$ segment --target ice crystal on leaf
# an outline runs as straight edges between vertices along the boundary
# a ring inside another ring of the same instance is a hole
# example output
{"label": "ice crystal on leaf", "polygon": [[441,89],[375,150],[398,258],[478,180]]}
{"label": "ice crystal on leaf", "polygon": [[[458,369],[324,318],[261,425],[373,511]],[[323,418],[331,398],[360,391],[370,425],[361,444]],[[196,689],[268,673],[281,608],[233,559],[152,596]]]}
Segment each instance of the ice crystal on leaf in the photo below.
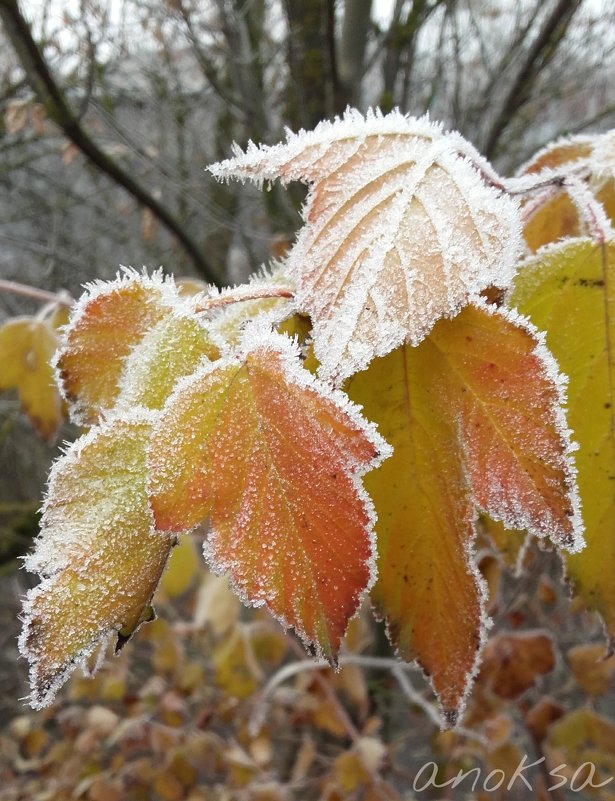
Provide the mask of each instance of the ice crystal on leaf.
{"label": "ice crystal on leaf", "polygon": [[297,284],[297,307],[313,319],[315,350],[322,376],[339,381],[366,367],[374,356],[383,356],[405,340],[418,345],[441,316],[451,316],[489,285],[509,286],[522,240],[517,202],[492,186],[499,182],[489,166],[458,133],[445,133],[440,126],[394,112],[385,116],[371,112],[365,117],[350,109],[341,120],[319,124],[314,131],[288,135],[286,142],[272,147],[250,145],[247,151],[210,168],[218,178],[302,180],[310,185],[302,229],[288,257],[288,269]]}
{"label": "ice crystal on leaf", "polygon": [[31,664],[31,703],[35,708],[48,705],[70,672],[116,631],[120,647],[150,613],[149,604],[175,539],[155,531],[145,489],[146,477],[145,451],[153,419],[148,412],[138,411],[95,428],[72,445],[53,467],[41,522],[41,532],[33,552],[26,560],[26,568],[41,573],[42,583],[28,593],[24,605],[24,626],[20,639],[20,648]]}
{"label": "ice crystal on leaf", "polygon": [[457,719],[476,670],[485,636],[484,588],[475,567],[472,551],[476,514],[480,508],[510,527],[526,528],[574,551],[582,546],[582,528],[573,466],[568,457],[571,446],[561,407],[563,395],[557,370],[535,330],[519,317],[483,304],[469,305],[453,320],[441,320],[418,348],[405,344],[352,378],[348,391],[395,449],[392,458],[364,479],[378,515],[378,581],[371,593],[377,609],[386,620],[393,643],[404,660],[416,659],[430,677],[447,721]]}
{"label": "ice crystal on leaf", "polygon": [[348,622],[374,578],[373,508],[358,478],[390,452],[386,444],[343,394],[333,391],[299,366],[297,349],[288,338],[253,324],[244,336],[243,348],[237,355],[206,365],[180,384],[167,403],[152,437],[149,452],[151,502],[158,528],[173,532],[192,526],[210,514],[211,531],[205,555],[217,571],[230,573],[237,591],[246,603],[265,606],[327,657],[334,659]]}
{"label": "ice crystal on leaf", "polygon": [[567,571],[576,589],[588,606],[602,614],[610,640],[615,643],[615,464],[615,355],[612,348],[615,337],[615,239],[599,244],[588,238],[566,239],[542,248],[524,264],[517,277],[509,301],[529,316],[536,325],[547,332],[547,343],[570,379],[568,412],[570,423],[580,444],[577,460],[579,490],[583,503],[588,547],[579,554],[565,555]]}
{"label": "ice crystal on leaf", "polygon": [[[523,213],[525,218],[524,233],[525,240],[532,251],[565,237],[571,238],[586,235],[612,236],[612,224],[615,219],[615,132],[611,131],[597,136],[578,136],[561,139],[544,147],[520,169],[519,185],[531,186],[532,181],[546,184],[544,191],[537,196],[533,193],[528,196],[524,204]],[[557,177],[564,179],[549,187],[549,180]]]}
{"label": "ice crystal on leaf", "polygon": [[170,314],[180,300],[171,278],[164,280],[158,272],[150,277],[126,269],[114,282],[96,282],[86,286],[86,291],[72,311],[70,320],[55,358],[59,385],[68,403],[73,419],[80,424],[92,424],[100,419],[101,413],[113,407],[120,391],[119,381],[126,358],[151,327]]}

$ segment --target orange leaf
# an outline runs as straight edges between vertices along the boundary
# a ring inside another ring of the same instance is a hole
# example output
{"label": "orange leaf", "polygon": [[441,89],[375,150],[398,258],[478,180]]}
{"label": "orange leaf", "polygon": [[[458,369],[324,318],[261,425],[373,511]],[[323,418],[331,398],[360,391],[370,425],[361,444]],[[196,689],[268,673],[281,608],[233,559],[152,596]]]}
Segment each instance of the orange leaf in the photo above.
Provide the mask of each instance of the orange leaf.
{"label": "orange leaf", "polygon": [[211,513],[211,532],[205,554],[218,572],[229,572],[239,595],[250,605],[263,605],[331,659],[348,624],[373,576],[372,507],[357,478],[387,453],[387,446],[341,393],[332,392],[299,366],[296,348],[283,335],[251,333],[252,343],[239,356],[206,365],[182,383],[166,405],[152,438],[149,457],[151,502],[158,528],[175,531],[190,527]]}
{"label": "orange leaf", "polygon": [[577,544],[579,519],[569,514],[575,504],[572,472],[566,456],[568,446],[553,369],[535,335],[524,325],[492,307],[470,305],[452,320],[439,320],[431,334],[416,349],[407,344],[371,364],[368,370],[353,378],[348,391],[395,449],[392,458],[364,479],[378,516],[379,579],[371,594],[379,611],[386,619],[392,641],[405,660],[417,659],[430,678],[449,723],[455,720],[468,691],[484,632],[484,596],[471,553],[477,507],[482,507],[493,517],[504,519],[508,526],[525,527],[561,542]]}
{"label": "orange leaf", "polygon": [[[578,136],[560,140],[539,151],[521,170],[523,175],[539,173],[547,169],[546,177],[556,172],[562,175],[576,173],[584,179],[592,193],[601,204],[610,220],[615,222],[615,136],[612,131],[596,136]],[[562,239],[594,233],[588,226],[588,222],[564,187],[545,192],[542,202],[531,197],[526,202],[526,206],[531,208],[524,226],[524,237],[530,249],[535,252],[542,246]]]}
{"label": "orange leaf", "polygon": [[151,428],[150,418],[142,411],[104,424],[77,440],[56,463],[50,475],[48,496],[43,509],[41,532],[34,551],[26,560],[26,568],[41,573],[42,583],[28,593],[24,606],[24,626],[19,647],[31,664],[31,702],[34,707],[48,706],[59,687],[77,664],[83,664],[99,643],[117,631],[119,648],[152,613],[149,604],[175,538],[154,531],[145,488],[145,448]]}
{"label": "orange leaf", "polygon": [[548,145],[537,152],[520,170],[521,174],[529,174],[538,173],[546,169],[553,169],[590,157],[593,151],[595,137],[587,136],[576,136],[562,139]]}
{"label": "orange leaf", "polygon": [[118,383],[125,360],[135,345],[139,343],[148,330],[170,313],[178,296],[171,282],[163,281],[158,274],[149,277],[128,271],[114,282],[92,284],[74,308],[62,343],[56,357],[56,365],[60,375],[61,386],[76,422],[90,424],[97,422],[102,411],[112,408],[119,393]]}
{"label": "orange leaf", "polygon": [[583,546],[574,471],[569,459],[571,447],[562,407],[561,379],[554,361],[535,333],[511,313],[469,306],[453,321],[441,323],[430,339],[446,362],[441,390],[452,402],[464,451],[464,459],[478,507],[510,528],[524,529],[540,537],[548,536],[556,543],[574,551]]}
{"label": "orange leaf", "polygon": [[0,329],[0,390],[17,389],[22,408],[41,437],[49,440],[53,438],[62,421],[62,402],[54,380],[53,370],[50,363],[57,346],[57,334],[51,325],[46,321],[28,317],[9,319]]}
{"label": "orange leaf", "polygon": [[445,133],[438,126],[393,112],[384,117],[371,111],[365,118],[356,111],[348,111],[343,119],[322,123],[312,132],[288,136],[287,142],[273,147],[251,147],[210,169],[218,178],[301,180],[312,185],[303,215],[306,222],[287,258],[288,271],[297,283],[296,303],[313,321],[316,358],[321,362],[321,375],[340,380],[366,367],[374,356],[383,356],[408,338],[414,345],[422,340],[441,316],[451,316],[489,285],[507,286],[512,278],[521,244],[520,220],[516,201],[494,189],[485,179],[498,181],[489,166],[459,134]]}

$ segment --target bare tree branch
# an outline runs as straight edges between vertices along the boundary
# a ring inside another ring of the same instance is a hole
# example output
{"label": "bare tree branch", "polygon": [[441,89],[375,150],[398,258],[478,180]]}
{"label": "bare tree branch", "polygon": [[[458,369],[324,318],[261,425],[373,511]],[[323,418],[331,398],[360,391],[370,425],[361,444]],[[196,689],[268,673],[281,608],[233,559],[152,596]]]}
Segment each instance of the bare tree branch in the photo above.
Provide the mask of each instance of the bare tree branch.
{"label": "bare tree branch", "polygon": [[539,33],[521,61],[515,80],[511,83],[502,101],[500,109],[487,134],[483,150],[487,158],[492,158],[497,148],[500,138],[519,110],[527,101],[536,77],[552,59],[559,45],[563,39],[574,16],[583,0],[559,0],[546,19]]}
{"label": "bare tree branch", "polygon": [[90,138],[71,109],[62,91],[52,75],[31,33],[28,23],[22,15],[16,0],[0,0],[0,15],[6,31],[32,86],[48,115],[83,154],[100,170],[122,187],[141,205],[150,209],[154,215],[175,237],[190,257],[198,273],[211,283],[219,283],[219,276],[209,263],[194,240],[167,209],[127,173]]}

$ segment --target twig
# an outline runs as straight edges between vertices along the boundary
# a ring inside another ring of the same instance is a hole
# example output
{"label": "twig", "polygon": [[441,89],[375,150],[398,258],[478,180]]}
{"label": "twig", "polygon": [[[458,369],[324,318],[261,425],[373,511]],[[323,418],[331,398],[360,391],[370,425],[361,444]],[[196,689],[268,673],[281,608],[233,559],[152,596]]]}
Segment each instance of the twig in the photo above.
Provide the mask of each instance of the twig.
{"label": "twig", "polygon": [[[350,665],[356,665],[365,669],[388,670],[396,680],[405,697],[413,704],[419,706],[436,726],[442,729],[443,721],[436,708],[422,697],[413,687],[407,675],[408,671],[419,669],[412,664],[404,663],[390,658],[350,654],[339,658],[339,667]],[[256,736],[263,724],[268,700],[276,688],[292,677],[308,671],[318,671],[324,668],[330,668],[329,662],[323,659],[303,659],[282,667],[270,678],[260,694],[259,702],[255,707],[249,723],[249,728],[252,736]],[[455,729],[455,733],[476,741],[486,747],[487,743],[486,737],[458,725]],[[325,679],[318,674],[321,687],[326,686],[335,700],[336,712],[340,704]],[[359,735],[351,721],[352,729]],[[297,646],[296,652],[300,653],[300,646]]]}
{"label": "twig", "polygon": [[519,68],[515,77],[502,99],[499,110],[485,138],[484,153],[489,160],[493,157],[502,134],[509,126],[517,112],[527,103],[538,74],[547,67],[552,60],[572,21],[581,4],[581,0],[559,0],[551,10],[538,34],[525,53],[519,60]]}
{"label": "twig", "polygon": [[0,292],[5,292],[31,298],[46,303],[55,303],[70,308],[74,303],[74,299],[65,292],[56,293],[4,279],[0,279]]}
{"label": "twig", "polygon": [[252,288],[249,286],[242,286],[223,291],[218,295],[206,298],[197,305],[195,309],[196,314],[215,310],[234,303],[260,299],[290,298],[294,298],[294,292],[290,287],[276,286],[257,288]]}
{"label": "twig", "polygon": [[51,120],[56,123],[72,143],[101,171],[122,187],[141,205],[150,209],[153,214],[175,237],[192,260],[199,273],[212,283],[218,283],[218,274],[208,262],[198,244],[169,210],[164,206],[113,159],[99,147],[87,132],[71,109],[65,95],[54,78],[39,48],[33,38],[28,24],[15,0],[1,0],[0,5],[0,19],[33,88]]}

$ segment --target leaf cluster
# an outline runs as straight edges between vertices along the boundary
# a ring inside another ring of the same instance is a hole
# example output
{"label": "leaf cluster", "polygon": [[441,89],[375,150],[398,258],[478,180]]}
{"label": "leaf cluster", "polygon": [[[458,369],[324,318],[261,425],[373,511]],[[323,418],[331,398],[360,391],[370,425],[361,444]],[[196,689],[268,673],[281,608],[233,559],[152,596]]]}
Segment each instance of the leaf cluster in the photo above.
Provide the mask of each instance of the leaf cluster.
{"label": "leaf cluster", "polygon": [[[53,360],[59,386],[74,421],[91,428],[62,455],[51,472],[38,540],[25,565],[43,578],[25,600],[21,649],[31,662],[32,705],[46,706],[69,673],[111,637],[116,652],[153,613],[151,600],[178,536],[207,520],[206,559],[215,572],[229,575],[232,588],[247,605],[263,606],[314,653],[336,666],[343,636],[367,595],[401,660],[419,664],[438,698],[443,726],[457,724],[483,657],[486,670],[497,648],[486,643],[489,620],[487,583],[475,558],[479,514],[504,551],[519,531],[559,551],[580,597],[614,630],[612,534],[615,529],[613,402],[614,237],[609,216],[613,211],[614,135],[555,143],[513,178],[504,180],[463,138],[423,119],[348,111],[344,117],[272,147],[251,147],[210,169],[220,179],[303,181],[309,185],[302,228],[284,260],[242,288],[181,294],[172,279],[126,271],[113,282],[92,284],[74,307]],[[524,665],[542,665],[521,649],[509,694],[524,686]]]}

